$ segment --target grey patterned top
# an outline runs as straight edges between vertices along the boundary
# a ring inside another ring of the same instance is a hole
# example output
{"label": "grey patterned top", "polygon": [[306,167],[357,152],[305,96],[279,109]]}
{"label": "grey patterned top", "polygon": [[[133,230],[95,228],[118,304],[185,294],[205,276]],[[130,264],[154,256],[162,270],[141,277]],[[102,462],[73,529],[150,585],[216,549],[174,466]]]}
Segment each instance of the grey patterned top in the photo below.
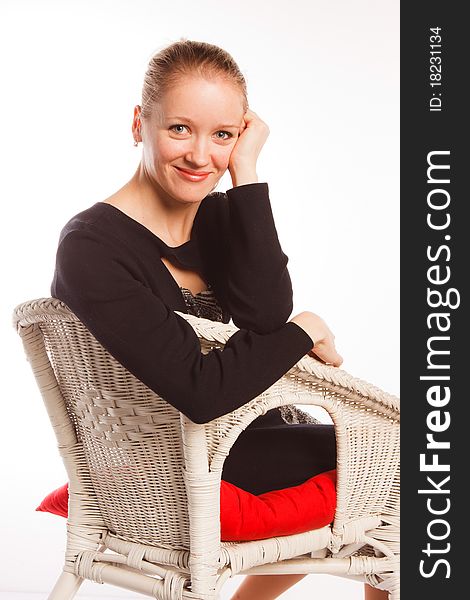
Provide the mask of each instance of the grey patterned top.
{"label": "grey patterned top", "polygon": [[222,321],[222,310],[215,296],[210,284],[208,284],[208,289],[200,292],[195,295],[187,288],[180,286],[189,314],[199,317],[206,318],[215,321]]}
{"label": "grey patterned top", "polygon": [[[188,310],[188,313],[198,317],[205,318],[215,321],[222,321],[222,310],[218,302],[210,283],[208,283],[208,289],[194,295],[188,288],[180,286],[183,297]],[[321,422],[309,414],[301,410],[294,405],[287,405],[279,408],[282,420],[289,424],[312,423],[317,424]]]}

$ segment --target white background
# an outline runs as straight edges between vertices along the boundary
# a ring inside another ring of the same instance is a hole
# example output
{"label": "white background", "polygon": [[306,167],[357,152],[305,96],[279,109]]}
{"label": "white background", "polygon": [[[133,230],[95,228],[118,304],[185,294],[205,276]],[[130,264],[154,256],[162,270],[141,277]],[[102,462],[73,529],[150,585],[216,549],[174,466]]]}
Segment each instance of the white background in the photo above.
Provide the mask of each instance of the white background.
{"label": "white background", "polygon": [[[38,592],[37,598],[46,597],[62,567],[65,538],[65,519],[33,510],[46,494],[67,480],[49,421],[18,337],[10,324],[13,307],[26,300],[49,296],[59,231],[71,216],[112,194],[133,175],[142,149],[134,148],[130,129],[134,104],[140,103],[141,84],[148,60],[157,49],[182,37],[215,43],[231,53],[247,79],[249,106],[269,125],[271,133],[258,161],[259,181],[268,181],[272,206],[281,243],[287,255],[294,289],[294,314],[308,309],[321,315],[333,331],[345,371],[398,395],[399,385],[399,0],[306,0],[279,3],[273,0],[199,1],[13,1],[2,1],[0,20],[0,46],[2,66],[1,127],[3,293],[1,309],[3,424],[1,439],[3,491],[0,516],[2,528],[0,598],[15,598],[13,591]],[[328,576],[309,576],[283,598],[362,597],[362,584]],[[107,586],[85,583],[77,597],[141,597]],[[228,599],[238,580],[227,583],[222,597]],[[217,189],[233,187],[227,172]]]}

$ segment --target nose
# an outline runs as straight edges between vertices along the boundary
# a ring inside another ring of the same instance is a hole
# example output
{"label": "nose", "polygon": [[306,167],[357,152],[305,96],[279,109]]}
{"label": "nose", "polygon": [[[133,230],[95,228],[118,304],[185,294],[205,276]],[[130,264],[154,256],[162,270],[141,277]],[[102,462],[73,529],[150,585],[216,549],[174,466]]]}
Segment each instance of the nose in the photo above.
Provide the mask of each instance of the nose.
{"label": "nose", "polygon": [[202,137],[196,138],[198,137],[194,136],[190,143],[189,147],[185,155],[185,159],[195,167],[200,168],[206,166],[210,161],[209,143]]}

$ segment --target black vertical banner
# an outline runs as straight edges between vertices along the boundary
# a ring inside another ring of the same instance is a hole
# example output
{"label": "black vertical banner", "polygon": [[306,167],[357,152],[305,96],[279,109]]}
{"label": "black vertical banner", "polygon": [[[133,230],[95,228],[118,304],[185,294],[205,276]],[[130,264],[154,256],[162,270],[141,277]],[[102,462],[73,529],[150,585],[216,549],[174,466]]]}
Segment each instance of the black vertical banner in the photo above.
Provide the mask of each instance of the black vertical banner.
{"label": "black vertical banner", "polygon": [[469,193],[465,184],[470,172],[468,105],[467,97],[470,49],[468,23],[463,14],[464,3],[450,2],[423,1],[401,3],[401,277],[401,393],[402,493],[401,516],[401,596],[405,599],[440,600],[468,595],[465,545],[469,529],[465,514],[470,498],[466,481],[470,481],[470,452],[469,387],[465,376],[470,373],[470,348],[468,302],[468,282],[470,271]]}

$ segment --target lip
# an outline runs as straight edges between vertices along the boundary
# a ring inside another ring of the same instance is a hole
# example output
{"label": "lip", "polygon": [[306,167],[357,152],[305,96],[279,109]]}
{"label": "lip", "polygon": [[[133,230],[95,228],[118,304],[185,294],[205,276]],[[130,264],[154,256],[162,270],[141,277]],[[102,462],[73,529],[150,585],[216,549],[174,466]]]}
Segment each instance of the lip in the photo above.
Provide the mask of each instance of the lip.
{"label": "lip", "polygon": [[190,181],[196,182],[205,180],[210,174],[210,172],[202,172],[188,170],[175,166],[175,169],[179,172],[181,176]]}

